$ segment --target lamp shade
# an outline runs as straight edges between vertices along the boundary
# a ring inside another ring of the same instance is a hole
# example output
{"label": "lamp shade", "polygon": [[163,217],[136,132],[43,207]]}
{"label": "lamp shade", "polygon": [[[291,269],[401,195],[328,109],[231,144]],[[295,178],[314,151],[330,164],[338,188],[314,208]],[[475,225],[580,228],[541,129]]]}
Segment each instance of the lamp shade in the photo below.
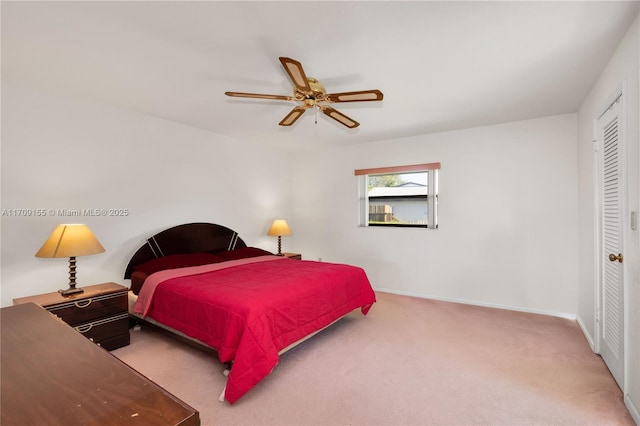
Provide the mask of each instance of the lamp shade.
{"label": "lamp shade", "polygon": [[287,236],[291,235],[291,231],[286,221],[280,219],[274,221],[269,230],[267,235],[274,236]]}
{"label": "lamp shade", "polygon": [[105,252],[104,248],[86,225],[82,224],[61,224],[56,227],[47,240],[35,255],[36,257],[47,258],[60,258],[90,255]]}

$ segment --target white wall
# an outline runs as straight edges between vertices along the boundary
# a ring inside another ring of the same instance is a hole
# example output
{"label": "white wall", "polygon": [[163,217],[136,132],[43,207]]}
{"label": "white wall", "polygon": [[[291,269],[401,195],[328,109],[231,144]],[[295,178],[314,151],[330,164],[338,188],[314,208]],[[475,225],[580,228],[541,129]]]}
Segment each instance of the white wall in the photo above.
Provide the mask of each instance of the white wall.
{"label": "white wall", "polygon": [[[293,205],[292,236],[287,250],[301,251],[305,258],[356,264],[365,268],[374,288],[401,293],[571,316],[577,312],[577,199],[576,114],[569,114],[533,120],[427,135],[340,148],[320,153],[298,155],[293,162]],[[439,193],[439,230],[362,227],[357,226],[357,187],[354,169],[424,163],[441,162]]]}
{"label": "white wall", "polygon": [[109,281],[130,285],[121,278],[129,256],[152,234],[167,227],[194,221],[219,223],[238,231],[247,244],[275,250],[275,240],[265,234],[275,217],[288,217],[290,210],[290,173],[287,159],[256,146],[164,120],[85,100],[75,99],[4,80],[2,86],[2,209],[42,209],[124,208],[130,210],[126,217],[64,217],[48,214],[44,217],[15,217],[6,212],[2,217],[1,306],[11,305],[13,298],[53,291],[68,286],[68,259],[40,259],[33,256],[58,223],[87,222],[107,251],[102,254],[78,258],[78,286]]}
{"label": "white wall", "polygon": [[626,235],[624,251],[627,291],[626,295],[628,320],[627,340],[628,348],[626,355],[628,384],[625,397],[627,404],[636,421],[640,421],[640,324],[640,239],[639,232],[630,230],[628,219],[631,211],[639,211],[640,185],[640,154],[639,131],[640,109],[638,104],[639,96],[639,84],[640,30],[637,18],[609,63],[579,109],[578,118],[579,203],[579,231],[580,235],[579,278],[579,301],[578,318],[589,340],[593,344],[596,335],[595,306],[595,296],[596,280],[594,265],[596,261],[594,236],[596,211],[594,205],[594,153],[592,149],[593,129],[593,119],[598,116],[621,85],[626,85],[625,97],[626,125],[622,130],[626,138],[627,195],[624,216]]}

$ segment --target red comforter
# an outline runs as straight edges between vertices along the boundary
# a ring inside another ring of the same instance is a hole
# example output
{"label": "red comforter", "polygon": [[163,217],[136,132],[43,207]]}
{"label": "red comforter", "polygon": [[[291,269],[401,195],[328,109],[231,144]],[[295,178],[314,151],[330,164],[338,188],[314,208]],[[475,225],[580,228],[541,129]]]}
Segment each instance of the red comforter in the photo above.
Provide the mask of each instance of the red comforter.
{"label": "red comforter", "polygon": [[[225,398],[232,404],[272,371],[278,362],[278,351],[329,324],[358,307],[365,316],[375,300],[375,295],[363,269],[348,265],[296,260],[272,256],[249,260],[224,262],[232,266],[213,266],[209,272],[201,267],[183,268],[190,275],[161,278],[151,296],[147,295],[147,310],[141,301],[134,310],[145,312],[155,320],[197,339],[216,349],[222,362],[233,361],[225,392]],[[140,293],[142,297],[147,282]]]}

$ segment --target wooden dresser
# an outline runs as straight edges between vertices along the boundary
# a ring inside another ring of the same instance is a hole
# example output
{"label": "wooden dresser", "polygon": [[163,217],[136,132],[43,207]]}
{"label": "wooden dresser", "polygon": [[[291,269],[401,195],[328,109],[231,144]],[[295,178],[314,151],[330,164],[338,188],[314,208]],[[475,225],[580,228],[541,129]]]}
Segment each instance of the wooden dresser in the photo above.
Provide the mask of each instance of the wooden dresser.
{"label": "wooden dresser", "polygon": [[34,303],[26,303],[0,309],[1,339],[1,379],[0,423],[4,426],[21,425],[134,425],[200,425],[199,413],[189,406],[122,362],[102,348],[92,343],[65,323]]}
{"label": "wooden dresser", "polygon": [[109,350],[115,349],[129,344],[130,340],[129,329],[127,287],[111,282],[83,287],[84,292],[67,297],[56,292],[14,299],[14,304],[35,303],[43,307],[60,318],[93,342]]}

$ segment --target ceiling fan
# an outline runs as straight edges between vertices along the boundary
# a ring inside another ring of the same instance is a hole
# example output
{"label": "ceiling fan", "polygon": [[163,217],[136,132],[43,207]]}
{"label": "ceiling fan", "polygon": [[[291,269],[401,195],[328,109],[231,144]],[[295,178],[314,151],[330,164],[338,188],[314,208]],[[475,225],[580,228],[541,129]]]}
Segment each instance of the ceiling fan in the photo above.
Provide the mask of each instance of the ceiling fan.
{"label": "ceiling fan", "polygon": [[358,127],[359,123],[326,104],[334,103],[368,101],[382,101],[383,93],[379,90],[370,90],[327,94],[325,88],[314,78],[307,77],[300,62],[286,57],[280,57],[279,59],[293,84],[293,96],[261,94],[234,92],[225,92],[226,96],[291,101],[301,102],[291,112],[280,121],[279,126],[291,126],[304,113],[306,109],[313,108],[320,111],[348,128]]}

